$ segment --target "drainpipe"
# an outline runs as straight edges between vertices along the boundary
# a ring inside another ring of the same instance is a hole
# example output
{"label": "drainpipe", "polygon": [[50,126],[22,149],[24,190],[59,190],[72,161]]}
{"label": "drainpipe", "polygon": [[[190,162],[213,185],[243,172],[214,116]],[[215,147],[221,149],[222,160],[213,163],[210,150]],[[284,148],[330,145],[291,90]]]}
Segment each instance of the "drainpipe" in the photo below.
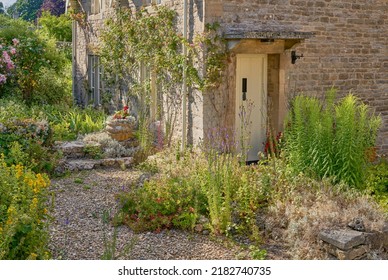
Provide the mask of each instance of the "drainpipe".
{"label": "drainpipe", "polygon": [[[183,65],[184,72],[183,73],[182,98],[182,136],[181,151],[185,150],[186,145],[187,127],[187,87],[186,66],[187,68],[186,62],[187,52],[187,48],[186,44],[183,44],[183,54],[185,58]],[[187,40],[187,16],[188,18],[187,9],[187,0],[183,0],[183,34],[184,40]]]}
{"label": "drainpipe", "polygon": [[76,72],[77,56],[76,39],[76,35],[77,29],[76,22],[74,19],[72,22],[72,85],[73,101],[76,102],[76,105],[80,105],[78,103],[79,99],[77,95],[76,88]]}

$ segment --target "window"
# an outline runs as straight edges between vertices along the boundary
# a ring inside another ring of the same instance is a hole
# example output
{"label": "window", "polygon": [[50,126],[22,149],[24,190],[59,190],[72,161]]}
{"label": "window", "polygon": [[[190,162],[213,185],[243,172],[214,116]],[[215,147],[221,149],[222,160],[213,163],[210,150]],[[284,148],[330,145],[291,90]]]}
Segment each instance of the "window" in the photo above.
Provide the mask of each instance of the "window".
{"label": "window", "polygon": [[101,5],[100,0],[91,0],[91,6],[90,13],[93,14],[98,14],[100,13]]}
{"label": "window", "polygon": [[89,104],[94,104],[92,105],[98,106],[100,103],[101,97],[100,95],[102,91],[102,68],[100,65],[99,56],[93,55],[89,55],[88,58],[88,68],[89,88],[90,92],[89,90],[88,100]]}

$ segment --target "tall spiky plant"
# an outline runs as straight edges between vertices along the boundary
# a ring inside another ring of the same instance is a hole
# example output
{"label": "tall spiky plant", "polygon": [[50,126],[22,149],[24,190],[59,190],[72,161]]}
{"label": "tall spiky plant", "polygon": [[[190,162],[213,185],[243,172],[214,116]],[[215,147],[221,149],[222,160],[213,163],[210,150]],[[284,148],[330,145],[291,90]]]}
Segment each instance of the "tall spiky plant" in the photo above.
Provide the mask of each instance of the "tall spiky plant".
{"label": "tall spiky plant", "polygon": [[336,90],[332,88],[327,92],[325,101],[323,102],[316,98],[302,96],[298,96],[293,100],[291,109],[286,122],[285,133],[285,153],[290,164],[295,171],[302,172],[321,178],[326,177],[332,177],[336,183],[342,181],[354,186],[359,186],[363,181],[365,168],[368,162],[366,151],[375,145],[377,131],[381,123],[381,117],[372,115],[368,106],[364,104],[354,95],[350,94],[335,104]]}

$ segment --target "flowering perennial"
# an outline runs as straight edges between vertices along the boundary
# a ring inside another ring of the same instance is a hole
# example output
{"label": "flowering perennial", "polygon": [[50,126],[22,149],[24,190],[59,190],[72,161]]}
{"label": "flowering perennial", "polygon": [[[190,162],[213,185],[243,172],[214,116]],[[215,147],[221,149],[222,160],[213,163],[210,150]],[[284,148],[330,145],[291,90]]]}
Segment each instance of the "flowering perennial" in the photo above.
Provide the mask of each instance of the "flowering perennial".
{"label": "flowering perennial", "polygon": [[5,84],[7,80],[7,76],[11,75],[11,71],[15,68],[15,65],[12,59],[12,57],[16,55],[17,51],[15,47],[19,44],[19,40],[15,38],[12,41],[13,46],[9,46],[0,44],[0,55],[1,53],[0,60],[0,85]]}
{"label": "flowering perennial", "polygon": [[2,203],[0,206],[0,259],[48,259],[50,254],[46,251],[48,236],[47,221],[48,216],[47,203],[49,180],[46,175],[36,174],[30,171],[20,164],[9,166],[5,163],[3,156],[0,156],[0,200]]}

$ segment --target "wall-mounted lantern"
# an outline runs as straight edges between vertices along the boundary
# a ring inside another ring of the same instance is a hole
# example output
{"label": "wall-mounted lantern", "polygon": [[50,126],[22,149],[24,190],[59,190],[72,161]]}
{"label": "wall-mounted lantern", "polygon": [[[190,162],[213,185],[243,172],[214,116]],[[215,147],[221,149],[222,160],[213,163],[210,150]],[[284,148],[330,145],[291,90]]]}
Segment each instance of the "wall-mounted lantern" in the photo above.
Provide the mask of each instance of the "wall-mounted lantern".
{"label": "wall-mounted lantern", "polygon": [[299,55],[296,54],[296,51],[291,51],[291,63],[294,64],[295,64],[296,60],[303,57],[303,54]]}

